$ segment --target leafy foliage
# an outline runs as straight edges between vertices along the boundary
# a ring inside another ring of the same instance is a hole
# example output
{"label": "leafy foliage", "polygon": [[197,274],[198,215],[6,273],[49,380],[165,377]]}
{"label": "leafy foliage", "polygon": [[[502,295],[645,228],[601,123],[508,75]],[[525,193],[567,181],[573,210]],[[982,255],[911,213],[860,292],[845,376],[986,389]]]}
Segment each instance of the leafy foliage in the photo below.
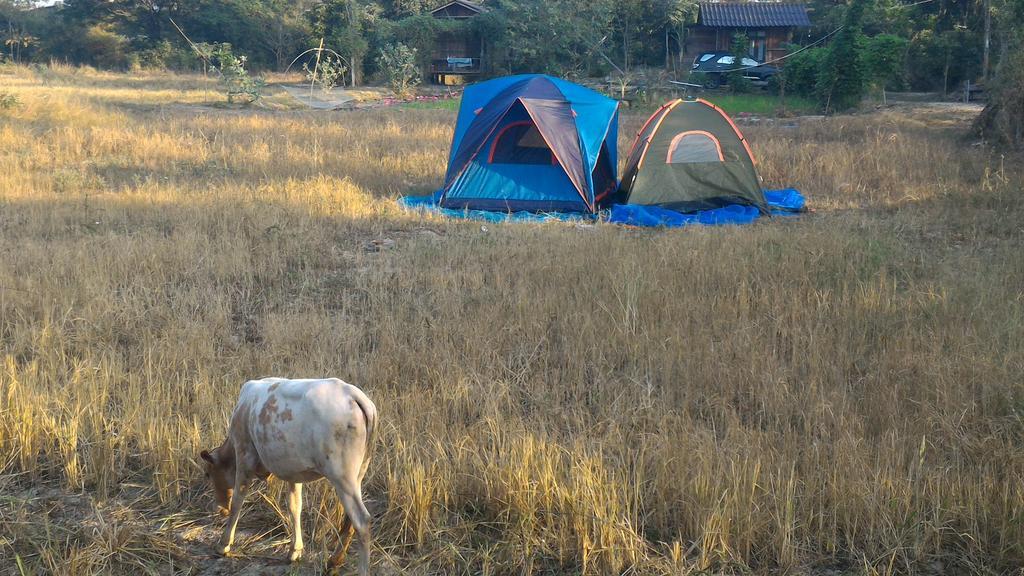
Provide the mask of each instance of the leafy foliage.
{"label": "leafy foliage", "polygon": [[317,85],[325,92],[329,92],[335,87],[340,84],[344,85],[344,77],[349,68],[338,58],[328,53],[318,61],[303,63],[303,69],[306,74],[306,80]]}
{"label": "leafy foliage", "polygon": [[1006,54],[1000,60],[992,85],[990,100],[975,124],[975,130],[988,140],[998,145],[1015,149],[1024,149],[1024,0],[1007,0],[999,4],[995,20],[1003,41],[1001,48]]}
{"label": "leafy foliage", "polygon": [[847,7],[842,28],[825,54],[821,64],[816,89],[818,99],[821,106],[826,112],[847,110],[858,105],[863,95],[865,86],[861,60],[858,48],[858,38],[860,34],[866,0],[852,0]]}
{"label": "leafy foliage", "polygon": [[735,60],[732,67],[732,71],[728,73],[728,83],[733,92],[738,93],[748,93],[753,90],[753,86],[750,81],[746,78],[744,73],[742,59],[749,56],[750,44],[749,37],[745,34],[739,33],[734,35],[732,43],[731,50]]}
{"label": "leafy foliage", "polygon": [[416,63],[416,51],[400,43],[383,47],[379,56],[379,67],[383,74],[387,84],[396,94],[402,97],[409,95],[412,88],[420,82],[420,73]]}
{"label": "leafy foliage", "polygon": [[0,110],[11,110],[19,107],[21,103],[17,95],[4,91],[0,93]]}
{"label": "leafy foliage", "polygon": [[909,43],[906,39],[892,34],[881,34],[873,37],[865,37],[861,39],[861,52],[860,57],[864,73],[869,84],[890,90],[898,90],[903,88],[905,84],[904,74],[905,70],[906,50]]}
{"label": "leafy foliage", "polygon": [[224,43],[215,46],[209,55],[209,58],[221,75],[221,83],[226,93],[229,104],[237,100],[245,104],[250,104],[256,101],[261,97],[265,82],[262,77],[252,77],[246,69],[246,55],[235,56],[229,44]]}
{"label": "leafy foliage", "polygon": [[369,46],[364,34],[365,20],[371,15],[355,0],[325,0],[310,12],[311,31],[318,37],[324,38],[326,45],[346,57],[352,65],[349,71],[354,86],[358,78],[357,74],[362,71],[361,65],[368,51]]}
{"label": "leafy foliage", "polygon": [[[62,5],[40,8],[28,0],[0,0],[0,49],[5,59],[29,62],[56,60],[105,68],[143,68],[203,70],[205,66],[171,23],[172,18],[196,44],[230,44],[236,54],[246,55],[246,70],[284,69],[304,48],[323,42],[342,55],[352,84],[365,75],[383,76],[378,56],[384,48],[400,43],[415,51],[420,72],[427,70],[440,37],[474,35],[482,39],[482,70],[485,75],[527,72],[545,72],[571,77],[646,73],[636,68],[662,67],[675,78],[685,77],[688,67],[682,60],[688,27],[697,17],[697,0],[480,0],[488,10],[466,20],[439,20],[428,13],[443,0],[103,0],[66,0]],[[857,26],[831,37],[824,51],[792,58],[797,72],[786,72],[787,93],[816,95],[829,109],[842,109],[856,102],[868,87],[954,92],[965,81],[984,77],[981,67],[986,7],[996,23],[991,39],[991,72],[1013,53],[1011,36],[1024,28],[1014,7],[1021,0],[980,0],[973,2],[910,2],[903,0],[810,0],[814,26],[806,39],[822,38],[856,15]],[[736,75],[728,80],[735,90],[743,91],[749,86]],[[813,60],[818,65],[810,80]]]}
{"label": "leafy foliage", "polygon": [[787,94],[811,98],[816,95],[817,82],[822,63],[828,50],[826,48],[812,47],[796,53],[787,59],[783,72],[785,78]]}

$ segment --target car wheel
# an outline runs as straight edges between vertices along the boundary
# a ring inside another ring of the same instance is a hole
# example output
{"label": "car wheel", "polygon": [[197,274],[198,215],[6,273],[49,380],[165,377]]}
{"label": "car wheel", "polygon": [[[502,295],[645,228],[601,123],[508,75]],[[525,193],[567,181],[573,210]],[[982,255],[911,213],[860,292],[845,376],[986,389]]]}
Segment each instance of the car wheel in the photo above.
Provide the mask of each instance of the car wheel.
{"label": "car wheel", "polygon": [[722,83],[722,75],[718,73],[713,74],[709,74],[707,79],[705,83],[705,88],[716,89],[720,87]]}

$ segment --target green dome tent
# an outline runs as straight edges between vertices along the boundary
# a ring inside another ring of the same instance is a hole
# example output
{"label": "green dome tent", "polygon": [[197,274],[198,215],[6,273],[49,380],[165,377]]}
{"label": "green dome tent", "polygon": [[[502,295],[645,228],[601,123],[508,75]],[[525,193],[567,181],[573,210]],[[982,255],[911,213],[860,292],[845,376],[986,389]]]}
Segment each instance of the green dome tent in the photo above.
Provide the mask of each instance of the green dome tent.
{"label": "green dome tent", "polygon": [[768,209],[750,148],[735,124],[720,108],[702,99],[692,100],[677,99],[662,106],[647,121],[637,135],[629,155],[621,184],[614,200],[620,203],[660,207],[680,212],[690,212],[713,209],[733,204],[750,205],[767,214]]}

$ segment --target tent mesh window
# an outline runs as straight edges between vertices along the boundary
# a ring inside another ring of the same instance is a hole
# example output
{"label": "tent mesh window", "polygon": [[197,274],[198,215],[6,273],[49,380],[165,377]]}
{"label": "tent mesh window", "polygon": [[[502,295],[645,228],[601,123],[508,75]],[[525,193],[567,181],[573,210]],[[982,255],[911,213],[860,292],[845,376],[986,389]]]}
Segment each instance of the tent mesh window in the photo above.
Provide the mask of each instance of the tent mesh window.
{"label": "tent mesh window", "polygon": [[489,162],[499,164],[533,164],[540,165],[555,164],[554,156],[544,139],[534,124],[528,121],[512,123],[502,128],[494,139],[489,156]]}
{"label": "tent mesh window", "polygon": [[670,164],[685,163],[720,162],[724,160],[720,142],[711,133],[703,131],[688,131],[675,135],[669,147],[666,162]]}

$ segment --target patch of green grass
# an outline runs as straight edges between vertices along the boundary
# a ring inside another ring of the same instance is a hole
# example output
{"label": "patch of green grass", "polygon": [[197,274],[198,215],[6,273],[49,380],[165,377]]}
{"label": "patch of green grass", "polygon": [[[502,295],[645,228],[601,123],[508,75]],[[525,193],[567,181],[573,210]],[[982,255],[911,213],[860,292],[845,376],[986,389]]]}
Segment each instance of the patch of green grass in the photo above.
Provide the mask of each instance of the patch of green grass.
{"label": "patch of green grass", "polygon": [[449,110],[454,111],[458,109],[461,99],[459,98],[443,98],[445,99],[418,101],[409,102],[399,105],[404,109],[429,110]]}
{"label": "patch of green grass", "polygon": [[[719,106],[732,116],[743,113],[768,116],[778,114],[783,107],[779,96],[767,94],[718,94],[706,93],[700,97]],[[785,102],[785,109],[787,113],[802,114],[813,114],[817,112],[817,106],[812,100],[795,97],[786,97]]]}
{"label": "patch of green grass", "polygon": [[[778,96],[761,91],[750,93],[739,94],[717,91],[704,91],[693,95],[716,104],[732,116],[744,114],[763,116],[796,115],[814,114],[818,113],[818,109],[814,101],[808,99],[789,96],[785,99],[785,110],[783,115],[783,106]],[[665,102],[669,101],[674,98],[681,97],[681,93],[659,93],[651,94],[642,101],[633,101],[630,108],[640,113],[650,114]]]}

